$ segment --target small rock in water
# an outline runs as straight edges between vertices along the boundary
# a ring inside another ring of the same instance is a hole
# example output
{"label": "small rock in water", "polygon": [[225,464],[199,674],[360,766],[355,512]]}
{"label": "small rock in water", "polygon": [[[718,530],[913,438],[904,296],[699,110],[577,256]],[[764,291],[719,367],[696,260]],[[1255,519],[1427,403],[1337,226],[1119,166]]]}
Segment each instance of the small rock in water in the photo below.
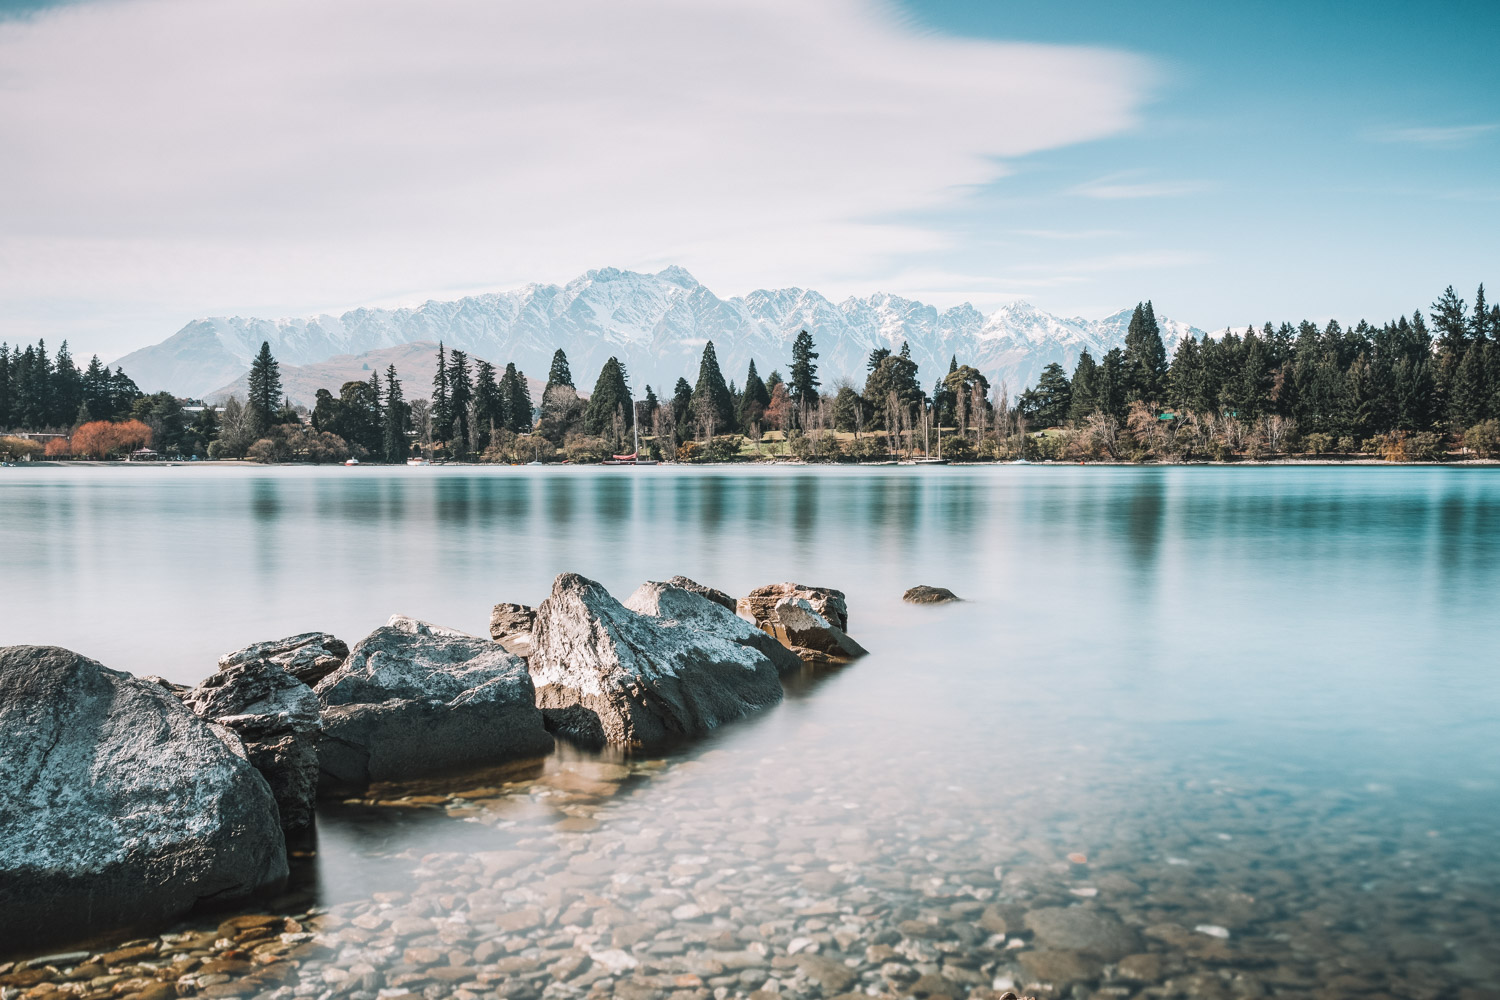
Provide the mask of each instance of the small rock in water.
{"label": "small rock in water", "polygon": [[903,600],[909,603],[920,604],[941,604],[961,601],[962,600],[949,589],[924,585],[918,585],[907,590],[903,595]]}
{"label": "small rock in water", "polygon": [[1220,939],[1227,939],[1230,935],[1229,930],[1221,926],[1206,924],[1200,924],[1194,928],[1196,932]]}

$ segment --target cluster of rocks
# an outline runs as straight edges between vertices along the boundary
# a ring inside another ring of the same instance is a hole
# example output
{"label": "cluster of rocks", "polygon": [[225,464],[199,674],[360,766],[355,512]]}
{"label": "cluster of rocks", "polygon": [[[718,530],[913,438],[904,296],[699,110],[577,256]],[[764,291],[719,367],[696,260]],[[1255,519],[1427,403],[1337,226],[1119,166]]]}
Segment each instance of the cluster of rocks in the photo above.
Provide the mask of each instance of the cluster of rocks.
{"label": "cluster of rocks", "polygon": [[308,633],[253,645],[221,657],[218,671],[194,688],[109,670],[95,661],[53,646],[0,649],[0,929],[18,945],[177,916],[204,902],[240,899],[280,884],[287,876],[286,836],[311,827],[318,797],[357,795],[371,785],[544,756],[554,748],[553,733],[586,744],[648,750],[697,736],[779,703],[782,678],[813,664],[845,663],[866,652],[848,637],[844,594],[790,583],[761,588],[740,601],[684,578],[643,585],[622,604],[596,582],[563,573],[540,606],[496,605],[488,639],[398,615],[351,648],[328,633]]}

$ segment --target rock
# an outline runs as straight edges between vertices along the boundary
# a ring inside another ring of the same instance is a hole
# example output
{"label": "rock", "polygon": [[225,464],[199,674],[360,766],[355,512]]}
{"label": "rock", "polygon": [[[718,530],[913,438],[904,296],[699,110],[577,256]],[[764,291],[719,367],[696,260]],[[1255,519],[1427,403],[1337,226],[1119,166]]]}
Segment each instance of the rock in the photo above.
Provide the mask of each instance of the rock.
{"label": "rock", "polygon": [[775,606],[763,627],[783,645],[792,650],[805,662],[817,664],[837,664],[849,662],[867,654],[866,650],[813,608],[810,602],[800,597],[787,597]]}
{"label": "rock", "polygon": [[761,652],[773,662],[779,675],[785,676],[799,672],[803,665],[802,659],[770,635],[698,592],[670,583],[648,582],[637,589],[624,603],[625,607],[640,614],[672,620],[706,634],[711,634]]}
{"label": "rock", "polygon": [[961,599],[951,591],[945,588],[935,587],[924,585],[918,585],[907,590],[903,595],[903,600],[909,603],[920,604],[940,604],[960,601]]}
{"label": "rock", "polygon": [[1140,951],[1141,942],[1137,933],[1109,914],[1081,907],[1049,907],[1028,911],[1025,918],[1026,927],[1034,933],[1041,944],[1052,949],[1081,952],[1109,961],[1114,961],[1128,954]]}
{"label": "rock", "polygon": [[166,690],[59,647],[17,646],[0,649],[0,940],[18,950],[60,938],[75,938],[129,924],[177,917],[203,900],[230,901],[282,883],[288,874],[284,840],[271,791],[263,777],[228,749],[212,729]]}
{"label": "rock", "polygon": [[185,705],[200,717],[233,731],[242,743],[249,762],[266,778],[277,804],[283,828],[288,832],[305,829],[313,823],[318,774],[319,701],[313,690],[275,662],[264,658],[221,669],[181,696]]}
{"label": "rock", "polygon": [[1120,978],[1132,981],[1146,983],[1153,983],[1162,979],[1163,965],[1160,956],[1150,953],[1137,953],[1120,958],[1117,965],[1117,973]]}
{"label": "rock", "polygon": [[841,591],[787,582],[763,586],[755,589],[736,603],[736,613],[767,631],[764,623],[771,618],[773,610],[779,602],[788,597],[798,597],[808,601],[813,610],[843,631],[848,632],[848,620],[846,595]]}
{"label": "rock", "polygon": [[504,645],[507,650],[521,656],[529,656],[533,649],[532,633],[536,617],[535,609],[525,605],[510,603],[500,603],[493,607],[489,631],[492,639]]}
{"label": "rock", "polygon": [[[536,650],[528,663],[539,703],[550,728],[580,741],[643,748],[702,733],[780,702],[783,692],[774,663],[763,653],[677,620],[640,615],[617,602],[601,585],[567,572],[555,580],[551,594],[537,609]],[[669,599],[699,601],[699,610],[713,607],[709,602],[680,591]]]}
{"label": "rock", "polygon": [[857,978],[854,970],[836,960],[818,955],[805,954],[797,956],[797,964],[803,973],[820,984],[825,994],[831,996],[845,991]]}
{"label": "rock", "polygon": [[344,795],[361,791],[373,782],[396,780],[547,754],[554,746],[543,725],[525,663],[492,641],[396,615],[357,644],[344,664],[314,689],[322,706],[323,733],[319,748],[320,795]]}
{"label": "rock", "polygon": [[346,643],[329,633],[310,632],[252,645],[220,657],[219,669],[225,669],[260,659],[269,659],[307,685],[312,686],[341,665],[350,653]]}
{"label": "rock", "polygon": [[736,612],[737,606],[735,599],[726,593],[699,583],[681,575],[677,575],[665,581],[670,585],[695,593],[728,610],[732,613]]}
{"label": "rock", "polygon": [[1018,956],[1018,960],[1029,979],[1048,983],[1057,986],[1072,982],[1097,979],[1101,971],[1099,961],[1088,959],[1074,951],[1062,950],[1022,951]]}

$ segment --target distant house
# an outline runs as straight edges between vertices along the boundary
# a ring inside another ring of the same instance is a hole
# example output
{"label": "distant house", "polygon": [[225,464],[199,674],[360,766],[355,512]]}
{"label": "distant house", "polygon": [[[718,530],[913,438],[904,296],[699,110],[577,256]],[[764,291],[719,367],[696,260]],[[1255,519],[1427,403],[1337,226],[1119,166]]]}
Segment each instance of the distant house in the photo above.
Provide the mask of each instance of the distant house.
{"label": "distant house", "polygon": [[149,461],[158,460],[161,456],[157,451],[144,447],[131,452],[127,458],[127,461]]}

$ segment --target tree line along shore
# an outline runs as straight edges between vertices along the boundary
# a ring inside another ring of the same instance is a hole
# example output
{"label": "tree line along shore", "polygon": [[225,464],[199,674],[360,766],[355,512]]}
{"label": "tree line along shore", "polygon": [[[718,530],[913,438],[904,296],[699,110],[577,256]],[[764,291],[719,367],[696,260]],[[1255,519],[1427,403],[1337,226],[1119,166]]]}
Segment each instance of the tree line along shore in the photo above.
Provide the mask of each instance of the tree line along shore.
{"label": "tree line along shore", "polygon": [[1396,462],[1500,458],[1500,305],[1488,304],[1481,284],[1471,308],[1450,286],[1430,307],[1382,324],[1271,324],[1198,340],[1184,337],[1169,357],[1150,301],[1137,305],[1123,345],[1096,358],[1084,349],[1071,374],[1056,362],[1045,367],[1037,385],[1014,396],[956,356],[927,389],[906,347],[871,351],[862,386],[846,378],[823,384],[813,337],[804,329],[793,340],[786,376],[774,369],[764,378],[752,360],[740,384],[724,378],[712,341],[704,346],[696,380],[633,392],[625,366],[615,357],[605,362],[588,394],[580,393],[564,351],[556,350],[540,398],[534,401],[525,374],[440,345],[431,394],[409,400],[396,367],[317,393],[313,408],[295,407],[283,395],[278,361],[264,342],[248,373],[248,395],[213,407],[165,393],[143,394],[123,371],[92,362],[79,370],[64,345],[51,360],[44,344],[13,349],[0,345],[1,458],[104,459],[138,455],[286,462],[405,462],[414,457],[439,461],[596,463],[625,453],[662,461],[711,462],[793,459],[814,462],[863,462],[940,457],[949,461],[1230,461],[1303,458],[1377,458]]}

